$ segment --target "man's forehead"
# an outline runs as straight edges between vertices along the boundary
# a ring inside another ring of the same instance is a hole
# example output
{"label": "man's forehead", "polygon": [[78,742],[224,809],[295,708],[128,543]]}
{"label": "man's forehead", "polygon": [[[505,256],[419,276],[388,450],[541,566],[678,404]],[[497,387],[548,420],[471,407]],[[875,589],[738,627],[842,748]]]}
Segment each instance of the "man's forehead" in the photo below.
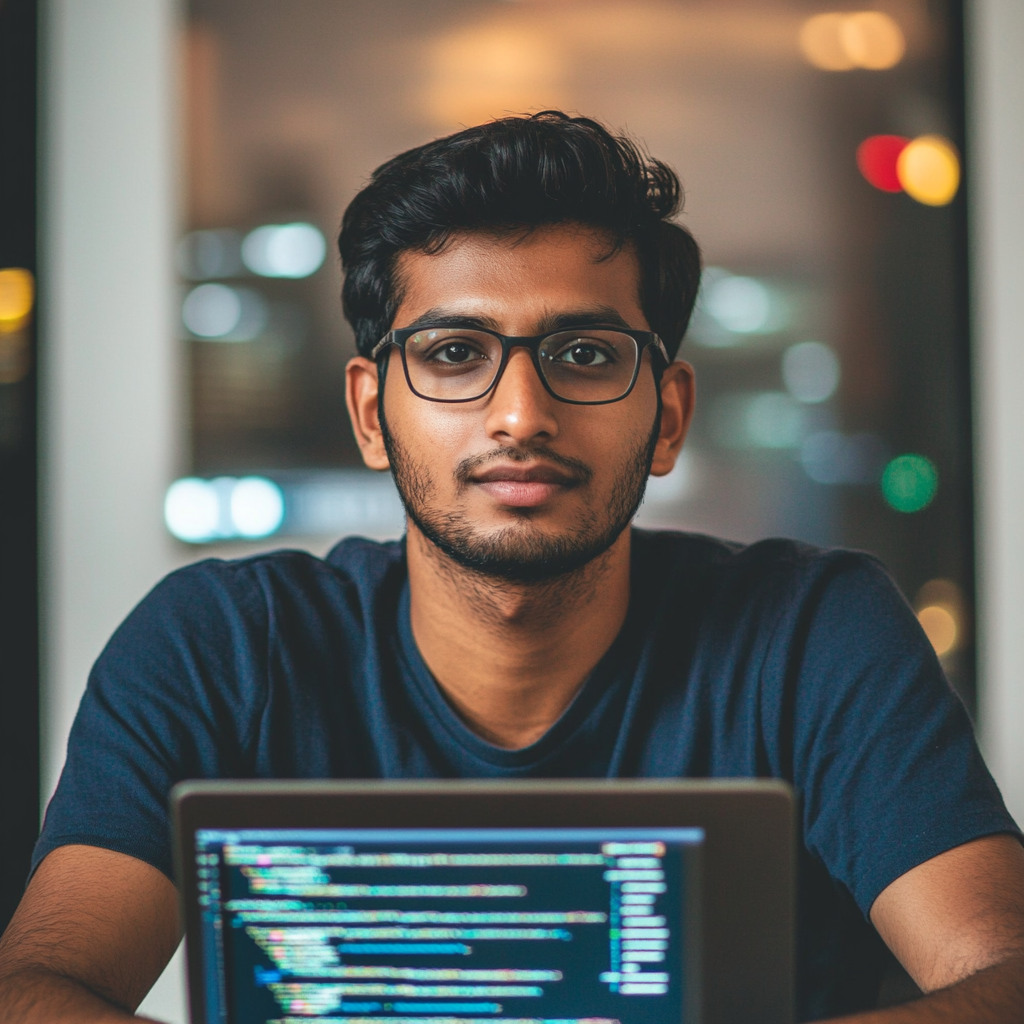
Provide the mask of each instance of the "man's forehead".
{"label": "man's forehead", "polygon": [[477,232],[455,235],[439,253],[406,252],[400,255],[396,269],[396,290],[399,300],[395,326],[419,326],[421,322],[471,318],[484,327],[498,329],[512,310],[529,318],[535,332],[561,327],[564,315],[578,314],[577,325],[598,322],[640,327],[639,266],[631,248],[614,249],[606,235],[574,224],[536,229],[527,235],[499,236]]}

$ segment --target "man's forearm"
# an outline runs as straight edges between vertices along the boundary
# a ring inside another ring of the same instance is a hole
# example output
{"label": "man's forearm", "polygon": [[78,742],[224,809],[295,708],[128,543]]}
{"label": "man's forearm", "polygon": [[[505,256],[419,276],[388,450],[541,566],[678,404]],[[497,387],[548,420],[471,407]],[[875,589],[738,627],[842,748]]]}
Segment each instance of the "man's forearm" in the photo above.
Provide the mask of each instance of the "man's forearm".
{"label": "man's forearm", "polygon": [[955,984],[903,1005],[842,1018],[843,1024],[1019,1024],[1024,1018],[1024,955],[1017,956],[976,973]]}
{"label": "man's forearm", "polygon": [[119,1024],[123,1022],[144,1020],[104,999],[80,983],[55,973],[37,968],[26,968],[0,978],[0,1024],[102,1024]]}

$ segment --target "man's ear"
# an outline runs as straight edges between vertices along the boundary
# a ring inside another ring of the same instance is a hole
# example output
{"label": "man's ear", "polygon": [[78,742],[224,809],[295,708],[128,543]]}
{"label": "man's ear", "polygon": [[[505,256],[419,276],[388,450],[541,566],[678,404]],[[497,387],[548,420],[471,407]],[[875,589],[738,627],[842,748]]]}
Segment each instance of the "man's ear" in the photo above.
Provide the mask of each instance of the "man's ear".
{"label": "man's ear", "polygon": [[675,361],[665,369],[661,381],[662,411],[659,436],[656,444],[651,469],[652,476],[664,476],[671,472],[687,435],[693,414],[695,401],[695,374],[692,366],[687,362]]}
{"label": "man's ear", "polygon": [[388,470],[390,465],[384,444],[379,415],[380,401],[377,364],[358,355],[350,360],[346,368],[346,402],[355,437],[366,466],[375,470]]}

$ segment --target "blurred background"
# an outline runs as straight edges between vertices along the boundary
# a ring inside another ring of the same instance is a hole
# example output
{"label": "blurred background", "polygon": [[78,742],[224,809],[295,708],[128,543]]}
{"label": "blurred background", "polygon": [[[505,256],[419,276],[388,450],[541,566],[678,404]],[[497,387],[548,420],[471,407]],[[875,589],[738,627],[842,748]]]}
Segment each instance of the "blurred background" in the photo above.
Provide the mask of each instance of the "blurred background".
{"label": "blurred background", "polygon": [[[56,0],[0,0],[0,133],[9,155],[0,167],[0,669],[12,708],[0,752],[19,781],[6,798],[17,836],[4,861],[5,907],[14,906],[42,801],[56,782],[71,721],[92,660],[129,608],[169,569],[203,557],[233,557],[286,544],[324,553],[342,535],[400,536],[404,518],[390,478],[362,469],[343,405],[343,370],[355,347],[340,311],[336,237],[343,209],[379,163],[408,147],[493,117],[555,107],[595,117],[637,137],[678,171],[687,192],[682,221],[700,241],[707,263],[700,300],[680,355],[698,368],[698,416],[677,470],[652,484],[637,522],[749,540],[776,534],[873,551],[889,566],[973,716],[1011,808],[1024,813],[1023,542],[1017,522],[1024,493],[1020,278],[1024,271],[1024,70],[1024,6],[1017,0],[496,0]],[[184,1020],[177,967],[164,977],[145,1007],[165,1020]],[[38,679],[40,746],[34,746]]]}
{"label": "blurred background", "polygon": [[363,470],[342,403],[344,366],[355,346],[338,309],[339,269],[333,246],[341,211],[378,163],[430,138],[504,114],[555,107],[591,115],[634,135],[680,172],[688,196],[683,220],[703,246],[707,266],[702,299],[682,354],[697,366],[700,397],[693,433],[677,472],[653,483],[640,519],[643,524],[706,531],[742,540],[780,534],[879,553],[918,608],[954,683],[974,708],[970,389],[961,157],[963,146],[962,14],[953,0],[897,0],[868,9],[835,10],[815,0],[356,0],[336,5],[314,0],[192,0],[184,12],[181,236],[176,249],[186,394],[185,478],[169,492],[165,520],[172,533],[192,544],[255,536],[329,538],[352,532],[399,535],[403,516],[390,481]]}

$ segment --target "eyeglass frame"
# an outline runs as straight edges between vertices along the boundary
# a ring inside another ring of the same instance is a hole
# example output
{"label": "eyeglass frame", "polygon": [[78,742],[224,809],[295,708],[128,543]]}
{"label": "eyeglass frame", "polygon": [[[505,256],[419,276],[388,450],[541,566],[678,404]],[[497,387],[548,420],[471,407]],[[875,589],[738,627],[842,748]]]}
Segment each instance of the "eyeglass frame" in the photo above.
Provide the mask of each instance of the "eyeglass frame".
{"label": "eyeglass frame", "polygon": [[[524,347],[528,349],[537,375],[548,394],[556,400],[568,404],[589,406],[611,404],[625,399],[630,395],[638,379],[644,352],[651,347],[662,357],[667,367],[672,361],[663,342],[657,332],[637,330],[610,324],[589,324],[578,327],[569,326],[532,336],[508,336],[486,328],[439,324],[396,329],[386,333],[370,352],[370,359],[375,362],[386,349],[392,346],[398,347],[401,353],[404,375],[410,391],[420,399],[445,404],[459,404],[481,400],[496,389],[507,367],[513,347]],[[592,401],[586,401],[563,398],[554,392],[540,366],[538,352],[543,341],[554,335],[570,333],[576,330],[601,330],[612,331],[631,337],[638,346],[636,361],[631,379],[625,391],[615,398]],[[502,357],[492,382],[482,393],[470,398],[433,398],[418,391],[411,382],[406,355],[406,341],[415,334],[431,330],[458,330],[458,328],[491,335],[501,341]]]}

